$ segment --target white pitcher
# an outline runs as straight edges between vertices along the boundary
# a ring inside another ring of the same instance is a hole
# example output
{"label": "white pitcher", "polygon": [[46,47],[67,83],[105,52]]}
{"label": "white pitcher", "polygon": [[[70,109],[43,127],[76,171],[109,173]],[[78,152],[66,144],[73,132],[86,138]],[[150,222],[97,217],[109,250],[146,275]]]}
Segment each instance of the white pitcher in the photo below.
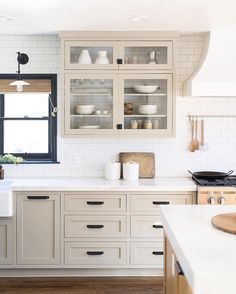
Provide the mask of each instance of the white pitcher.
{"label": "white pitcher", "polygon": [[84,49],[85,50],[82,50],[79,56],[78,61],[79,64],[92,64],[92,62],[91,58],[89,54],[89,51]]}
{"label": "white pitcher", "polygon": [[95,64],[109,64],[110,62],[107,56],[107,51],[98,51],[98,56],[95,61]]}

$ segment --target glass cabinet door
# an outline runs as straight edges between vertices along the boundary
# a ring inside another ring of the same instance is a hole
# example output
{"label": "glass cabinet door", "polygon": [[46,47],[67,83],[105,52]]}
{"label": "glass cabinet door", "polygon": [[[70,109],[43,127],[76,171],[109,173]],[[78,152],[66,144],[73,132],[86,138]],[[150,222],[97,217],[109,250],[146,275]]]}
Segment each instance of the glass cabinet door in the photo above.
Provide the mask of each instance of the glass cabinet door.
{"label": "glass cabinet door", "polygon": [[117,62],[118,54],[117,56],[118,47],[117,42],[99,42],[93,41],[95,42],[89,41],[65,41],[65,69],[114,69],[118,68]]}
{"label": "glass cabinet door", "polygon": [[123,96],[123,100],[120,106],[121,110],[119,120],[123,124],[123,128],[122,132],[132,135],[133,134],[156,134],[171,135],[173,132],[173,112],[172,79],[172,74],[125,74],[124,78],[120,78],[120,92]]}
{"label": "glass cabinet door", "polygon": [[109,74],[90,74],[79,73],[75,74],[66,74],[65,79],[65,134],[73,135],[80,134],[88,135],[91,134],[97,135],[102,134],[114,134],[114,129],[116,129],[117,111],[118,106],[117,103],[117,79],[115,75]]}
{"label": "glass cabinet door", "polygon": [[118,67],[125,69],[173,69],[173,60],[172,55],[173,50],[172,41],[157,41],[155,42],[126,42],[120,44],[120,58],[122,58],[122,64]]}

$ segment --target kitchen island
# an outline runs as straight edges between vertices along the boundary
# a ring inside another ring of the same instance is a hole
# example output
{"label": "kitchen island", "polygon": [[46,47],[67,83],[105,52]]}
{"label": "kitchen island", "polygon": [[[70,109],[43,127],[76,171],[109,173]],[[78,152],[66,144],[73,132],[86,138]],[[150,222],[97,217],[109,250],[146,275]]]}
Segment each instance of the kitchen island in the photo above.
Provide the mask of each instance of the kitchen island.
{"label": "kitchen island", "polygon": [[[170,243],[177,261],[180,264],[187,282],[191,289],[186,293],[201,294],[236,294],[236,289],[235,279],[236,275],[236,236],[217,229],[211,224],[211,218],[218,214],[236,212],[236,206],[232,205],[228,206],[192,205],[190,206],[176,205],[161,207],[161,221],[164,227],[166,242]],[[174,262],[171,263],[170,275],[174,276],[176,271]],[[168,277],[167,283],[171,280]],[[169,293],[167,289],[166,293]]]}

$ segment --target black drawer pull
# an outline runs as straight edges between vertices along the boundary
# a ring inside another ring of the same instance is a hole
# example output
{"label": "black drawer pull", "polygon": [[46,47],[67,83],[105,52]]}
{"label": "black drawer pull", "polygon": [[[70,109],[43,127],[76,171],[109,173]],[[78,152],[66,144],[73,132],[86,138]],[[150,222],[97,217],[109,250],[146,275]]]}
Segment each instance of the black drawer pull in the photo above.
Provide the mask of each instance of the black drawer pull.
{"label": "black drawer pull", "polygon": [[153,228],[163,228],[163,225],[153,225]]}
{"label": "black drawer pull", "polygon": [[175,264],[175,265],[177,273],[179,274],[177,275],[184,275],[184,274],[179,262],[177,260]]}
{"label": "black drawer pull", "polygon": [[27,199],[34,200],[40,200],[38,199],[42,200],[45,199],[49,199],[49,196],[27,196]]}
{"label": "black drawer pull", "polygon": [[102,201],[87,201],[87,205],[102,205],[105,203]]}
{"label": "black drawer pull", "polygon": [[168,201],[153,201],[153,204],[156,205],[167,205],[171,203]]}
{"label": "black drawer pull", "polygon": [[164,252],[162,251],[153,251],[152,254],[155,255],[160,255],[158,256],[164,255]]}
{"label": "black drawer pull", "polygon": [[92,256],[97,255],[102,255],[105,253],[102,251],[87,251],[87,255],[94,255]]}
{"label": "black drawer pull", "polygon": [[87,228],[93,229],[102,228],[105,226],[103,225],[87,225]]}

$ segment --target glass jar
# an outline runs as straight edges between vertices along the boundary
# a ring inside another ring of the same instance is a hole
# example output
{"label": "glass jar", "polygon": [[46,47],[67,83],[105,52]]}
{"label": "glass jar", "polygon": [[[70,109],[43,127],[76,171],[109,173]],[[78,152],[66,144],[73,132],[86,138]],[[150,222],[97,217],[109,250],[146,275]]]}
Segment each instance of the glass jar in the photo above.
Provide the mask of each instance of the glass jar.
{"label": "glass jar", "polygon": [[145,120],[144,125],[144,129],[152,129],[152,127],[153,125],[151,120]]}
{"label": "glass jar", "polygon": [[131,120],[131,129],[137,129],[138,127],[138,121],[136,120]]}

